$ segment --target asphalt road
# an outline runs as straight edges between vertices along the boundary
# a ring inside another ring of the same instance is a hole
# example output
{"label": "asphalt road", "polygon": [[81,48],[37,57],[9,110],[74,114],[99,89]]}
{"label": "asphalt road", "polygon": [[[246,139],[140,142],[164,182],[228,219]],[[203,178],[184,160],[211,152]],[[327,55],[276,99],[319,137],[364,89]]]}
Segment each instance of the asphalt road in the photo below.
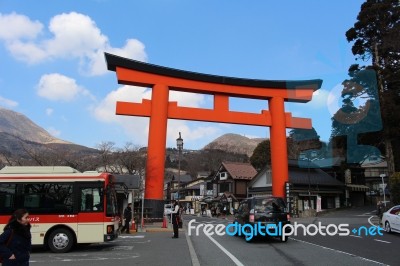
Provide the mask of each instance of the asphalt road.
{"label": "asphalt road", "polygon": [[[396,255],[400,244],[400,234],[388,234],[384,232],[379,236],[376,227],[378,221],[373,208],[367,207],[340,211],[336,211],[317,217],[305,219],[292,219],[292,225],[296,222],[305,225],[313,224],[322,226],[345,224],[351,234],[347,236],[324,236],[317,234],[313,236],[304,236],[300,229],[297,236],[293,236],[285,243],[280,242],[279,239],[258,239],[248,244],[242,237],[220,236],[215,235],[208,237],[199,230],[200,235],[191,237],[201,265],[328,265],[399,265],[399,260]],[[192,224],[210,223],[215,225],[223,221],[217,219],[198,217],[190,217],[197,222]],[[225,225],[230,222],[224,221]],[[358,230],[353,232],[353,228]],[[331,227],[330,232],[334,231]]]}
{"label": "asphalt road", "polygon": [[[361,233],[357,232],[345,237],[335,236],[324,237],[319,235],[312,237],[297,236],[296,239],[335,250],[351,254],[359,257],[389,265],[399,265],[400,261],[396,255],[400,246],[400,234],[389,234],[383,231],[383,235],[367,235],[363,229]],[[378,220],[373,209],[374,208],[360,208],[334,212],[328,214],[314,219],[313,223],[321,222],[323,224],[331,224],[348,223],[350,229],[357,229],[363,226],[366,228],[370,228],[374,225],[378,225]]]}
{"label": "asphalt road", "polygon": [[85,266],[90,265],[103,266],[116,265],[120,266],[129,265],[192,265],[190,256],[180,256],[177,254],[189,254],[187,242],[184,236],[178,239],[171,239],[171,232],[153,232],[151,233],[138,233],[129,235],[123,234],[116,240],[111,242],[98,244],[93,244],[85,246],[80,246],[74,249],[70,253],[57,254],[38,248],[34,249],[31,254],[30,265],[34,266],[63,265]]}
{"label": "asphalt road", "polygon": [[[122,235],[114,242],[81,246],[66,254],[56,254],[36,248],[31,255],[31,265],[94,265],[99,266],[116,264],[121,265],[242,265],[399,265],[399,260],[397,254],[400,243],[400,234],[387,234],[371,236],[359,235],[352,233],[348,236],[304,236],[300,234],[290,237],[287,242],[281,242],[278,238],[257,239],[247,244],[243,237],[236,237],[225,235],[220,236],[216,235],[208,236],[200,229],[198,236],[193,229],[188,237],[187,225],[189,221],[194,220],[191,225],[207,224],[214,228],[219,224],[229,225],[230,221],[222,219],[192,216],[185,216],[185,231],[180,232],[180,239],[171,239],[171,232],[156,232],[138,233],[131,235]],[[350,230],[364,226],[368,228],[378,221],[372,209],[364,208],[333,212],[319,217],[304,219],[293,219],[292,223],[297,222],[305,225],[321,223],[323,225],[347,223]]]}
{"label": "asphalt road", "polygon": [[[201,234],[191,238],[199,260],[200,265],[370,265],[389,264],[390,260],[381,259],[377,260],[375,257],[367,255],[369,248],[369,242],[359,241],[363,243],[355,245],[352,241],[360,240],[352,237],[333,238],[334,242],[331,238],[317,237],[292,237],[285,243],[276,238],[266,239],[257,239],[247,244],[242,237],[220,236],[215,235],[210,237]],[[354,252],[365,248],[368,250],[364,252]],[[399,247],[394,244],[392,252]],[[199,222],[203,223],[202,219],[195,219]],[[212,221],[207,221],[213,223]],[[396,265],[396,263],[391,264]]]}

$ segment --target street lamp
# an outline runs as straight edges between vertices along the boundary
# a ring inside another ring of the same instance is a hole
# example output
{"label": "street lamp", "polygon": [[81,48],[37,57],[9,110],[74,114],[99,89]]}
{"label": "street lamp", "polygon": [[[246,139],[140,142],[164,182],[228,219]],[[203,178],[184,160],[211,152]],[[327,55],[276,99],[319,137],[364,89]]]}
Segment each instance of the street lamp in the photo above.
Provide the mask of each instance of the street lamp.
{"label": "street lamp", "polygon": [[180,169],[181,153],[183,149],[183,139],[181,137],[181,132],[179,132],[179,138],[176,139],[177,146],[178,152],[178,201],[179,203],[180,195]]}
{"label": "street lamp", "polygon": [[141,191],[142,189],[141,193],[142,201],[141,206],[142,204],[141,209],[141,223],[140,227],[142,231],[143,230],[144,220],[144,203],[145,187],[145,181],[144,176],[140,175],[140,181]]}
{"label": "street lamp", "polygon": [[317,156],[316,151],[313,151],[309,152],[308,150],[307,154],[308,164],[308,187],[309,203],[309,208],[311,208],[311,188],[310,171],[310,164],[314,159]]}
{"label": "street lamp", "polygon": [[384,177],[387,175],[383,174],[380,174],[380,176],[382,180],[382,187],[384,199],[384,205],[386,209],[386,203],[385,192],[385,188]]}

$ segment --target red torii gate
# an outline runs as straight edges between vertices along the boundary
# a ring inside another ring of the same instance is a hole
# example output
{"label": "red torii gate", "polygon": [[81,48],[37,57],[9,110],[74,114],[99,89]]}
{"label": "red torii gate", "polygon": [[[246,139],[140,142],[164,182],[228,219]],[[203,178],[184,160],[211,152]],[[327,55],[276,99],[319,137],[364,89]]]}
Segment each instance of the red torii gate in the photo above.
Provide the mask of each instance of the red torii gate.
{"label": "red torii gate", "polygon": [[[167,122],[168,118],[175,119],[261,126],[271,127],[270,137],[271,147],[272,191],[274,196],[285,196],[285,184],[288,180],[288,165],[286,135],[286,128],[312,129],[311,119],[291,117],[291,113],[285,113],[284,101],[288,101],[305,103],[311,100],[314,91],[320,88],[323,80],[285,81],[273,81],[236,78],[191,72],[158,66],[105,53],[108,70],[116,72],[119,84],[133,85],[152,88],[152,100],[143,99],[141,103],[117,102],[116,115],[125,115],[150,117],[148,145],[148,155],[146,167],[146,180],[145,197],[147,204],[162,212],[164,181],[164,172]],[[177,102],[169,102],[169,90],[195,93],[210,94],[214,96],[214,109],[207,109],[178,106]],[[260,114],[233,111],[229,111],[229,97],[235,97],[268,100],[269,110],[262,110]]]}

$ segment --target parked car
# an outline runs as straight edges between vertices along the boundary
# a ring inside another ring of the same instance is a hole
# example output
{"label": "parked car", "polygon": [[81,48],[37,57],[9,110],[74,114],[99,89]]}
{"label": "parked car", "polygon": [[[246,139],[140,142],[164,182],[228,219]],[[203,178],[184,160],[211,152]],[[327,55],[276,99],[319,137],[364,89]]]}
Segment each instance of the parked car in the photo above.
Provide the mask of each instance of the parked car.
{"label": "parked car", "polygon": [[[281,197],[266,196],[262,197],[254,197],[248,198],[242,201],[239,206],[237,210],[235,210],[235,218],[234,223],[236,222],[241,225],[250,224],[252,227],[259,222],[261,222],[263,226],[272,226],[277,228],[280,222],[282,227],[286,224],[290,224],[290,217],[287,211],[285,202]],[[284,238],[280,236],[281,241],[286,242],[288,237]]]}
{"label": "parked car", "polygon": [[392,232],[396,232],[400,233],[400,205],[396,205],[388,210],[389,211],[384,212],[382,218],[382,223],[386,232],[390,233]]}

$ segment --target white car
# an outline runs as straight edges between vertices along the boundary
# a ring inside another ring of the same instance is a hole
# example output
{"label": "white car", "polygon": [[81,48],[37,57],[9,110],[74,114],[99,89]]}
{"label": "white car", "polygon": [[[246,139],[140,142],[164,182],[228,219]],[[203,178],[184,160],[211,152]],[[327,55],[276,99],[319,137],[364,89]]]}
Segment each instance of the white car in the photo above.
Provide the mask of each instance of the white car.
{"label": "white car", "polygon": [[400,205],[396,205],[387,211],[383,213],[382,219],[382,223],[386,232],[390,233],[391,232],[396,232],[400,233]]}

